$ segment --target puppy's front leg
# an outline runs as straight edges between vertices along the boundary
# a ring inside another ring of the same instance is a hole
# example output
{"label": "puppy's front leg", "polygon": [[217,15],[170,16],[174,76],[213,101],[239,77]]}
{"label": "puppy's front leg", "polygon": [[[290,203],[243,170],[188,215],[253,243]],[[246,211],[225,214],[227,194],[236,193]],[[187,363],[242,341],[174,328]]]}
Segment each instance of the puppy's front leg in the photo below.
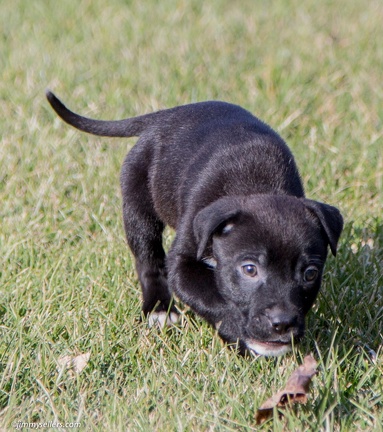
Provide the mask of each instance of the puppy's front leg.
{"label": "puppy's front leg", "polygon": [[245,339],[243,332],[244,325],[243,323],[244,317],[235,305],[226,301],[218,291],[215,278],[214,271],[203,263],[188,255],[178,254],[173,249],[168,256],[168,277],[170,290],[175,293],[179,299],[189,306],[198,314],[205,319],[217,329],[220,336],[227,343],[234,344],[239,342],[239,346],[242,352],[242,344],[241,340]]}

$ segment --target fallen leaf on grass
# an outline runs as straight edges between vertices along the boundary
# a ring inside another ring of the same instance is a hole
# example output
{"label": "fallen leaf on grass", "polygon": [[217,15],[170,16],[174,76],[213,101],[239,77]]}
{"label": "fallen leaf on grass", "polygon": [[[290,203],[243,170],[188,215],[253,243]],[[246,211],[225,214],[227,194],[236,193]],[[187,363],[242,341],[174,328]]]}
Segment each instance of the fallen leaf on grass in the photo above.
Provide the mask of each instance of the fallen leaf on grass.
{"label": "fallen leaf on grass", "polygon": [[68,369],[78,374],[79,373],[86,367],[90,358],[90,352],[86,352],[88,353],[81,354],[77,356],[71,356],[69,355],[61,357],[57,361],[60,368],[63,368]]}
{"label": "fallen leaf on grass", "polygon": [[309,355],[304,358],[304,363],[294,371],[288,380],[284,389],[276,393],[258,408],[255,418],[257,424],[261,424],[272,416],[274,407],[284,407],[287,405],[291,405],[295,403],[306,403],[307,399],[307,395],[312,378],[317,372],[316,368],[317,364],[316,360],[310,355]]}

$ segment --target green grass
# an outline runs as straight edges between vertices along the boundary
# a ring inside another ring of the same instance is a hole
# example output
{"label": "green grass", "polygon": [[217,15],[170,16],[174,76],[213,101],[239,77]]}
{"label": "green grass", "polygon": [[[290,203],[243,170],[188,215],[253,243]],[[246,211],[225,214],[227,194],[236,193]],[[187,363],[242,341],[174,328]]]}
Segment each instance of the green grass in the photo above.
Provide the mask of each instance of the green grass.
{"label": "green grass", "polygon": [[[81,430],[142,431],[255,431],[254,411],[270,394],[284,386],[289,373],[299,364],[306,353],[313,352],[320,362],[320,373],[314,380],[309,403],[263,425],[260,430],[383,431],[383,335],[383,86],[383,6],[380,0],[329,1],[193,0],[134,1],[68,0],[2,0],[0,6],[0,134],[0,427],[11,431],[15,422],[81,421]],[[337,259],[329,258],[321,294],[308,319],[308,336],[296,352],[279,359],[259,358],[241,359],[224,346],[211,328],[185,309],[184,325],[163,333],[148,329],[145,322],[140,322],[140,293],[130,254],[124,240],[120,211],[119,171],[123,158],[135,140],[100,139],[76,132],[58,120],[43,97],[48,86],[75,110],[99,118],[120,118],[199,100],[220,99],[243,105],[279,131],[293,150],[309,197],[337,205],[345,216],[346,224]],[[91,352],[89,364],[78,376],[56,368],[60,356]],[[377,362],[371,361],[370,350],[377,352]]]}

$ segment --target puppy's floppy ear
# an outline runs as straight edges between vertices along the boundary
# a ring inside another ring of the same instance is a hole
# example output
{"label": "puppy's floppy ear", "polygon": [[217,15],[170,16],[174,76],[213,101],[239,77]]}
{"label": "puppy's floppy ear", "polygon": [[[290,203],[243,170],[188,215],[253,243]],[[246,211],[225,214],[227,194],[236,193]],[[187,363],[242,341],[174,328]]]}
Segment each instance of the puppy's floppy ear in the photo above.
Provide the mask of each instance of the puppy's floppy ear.
{"label": "puppy's floppy ear", "polygon": [[338,209],[330,205],[307,199],[303,199],[305,206],[317,216],[327,236],[331,251],[334,256],[336,255],[337,245],[339,238],[343,228],[343,219],[341,214]]}
{"label": "puppy's floppy ear", "polygon": [[229,222],[236,218],[240,212],[240,204],[234,198],[221,198],[199,211],[195,217],[193,223],[193,227],[194,235],[198,245],[197,256],[197,260],[201,259],[211,236],[221,228],[224,230],[225,225],[227,226]]}

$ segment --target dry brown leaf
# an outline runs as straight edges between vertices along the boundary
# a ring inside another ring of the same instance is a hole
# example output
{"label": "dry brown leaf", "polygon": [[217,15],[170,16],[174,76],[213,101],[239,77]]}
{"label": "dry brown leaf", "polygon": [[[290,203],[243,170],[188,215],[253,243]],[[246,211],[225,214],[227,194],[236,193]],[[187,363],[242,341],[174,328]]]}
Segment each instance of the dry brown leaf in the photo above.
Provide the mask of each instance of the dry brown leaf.
{"label": "dry brown leaf", "polygon": [[75,356],[71,356],[69,355],[61,357],[57,361],[60,368],[64,368],[69,369],[76,373],[80,373],[86,366],[87,365],[90,358],[90,352],[89,352]]}
{"label": "dry brown leaf", "polygon": [[310,354],[304,358],[304,363],[294,371],[288,380],[284,389],[276,393],[258,408],[255,418],[257,424],[261,424],[272,416],[274,407],[284,407],[287,405],[291,405],[295,403],[306,403],[307,399],[307,395],[312,378],[317,372],[316,368],[317,364],[316,360]]}

